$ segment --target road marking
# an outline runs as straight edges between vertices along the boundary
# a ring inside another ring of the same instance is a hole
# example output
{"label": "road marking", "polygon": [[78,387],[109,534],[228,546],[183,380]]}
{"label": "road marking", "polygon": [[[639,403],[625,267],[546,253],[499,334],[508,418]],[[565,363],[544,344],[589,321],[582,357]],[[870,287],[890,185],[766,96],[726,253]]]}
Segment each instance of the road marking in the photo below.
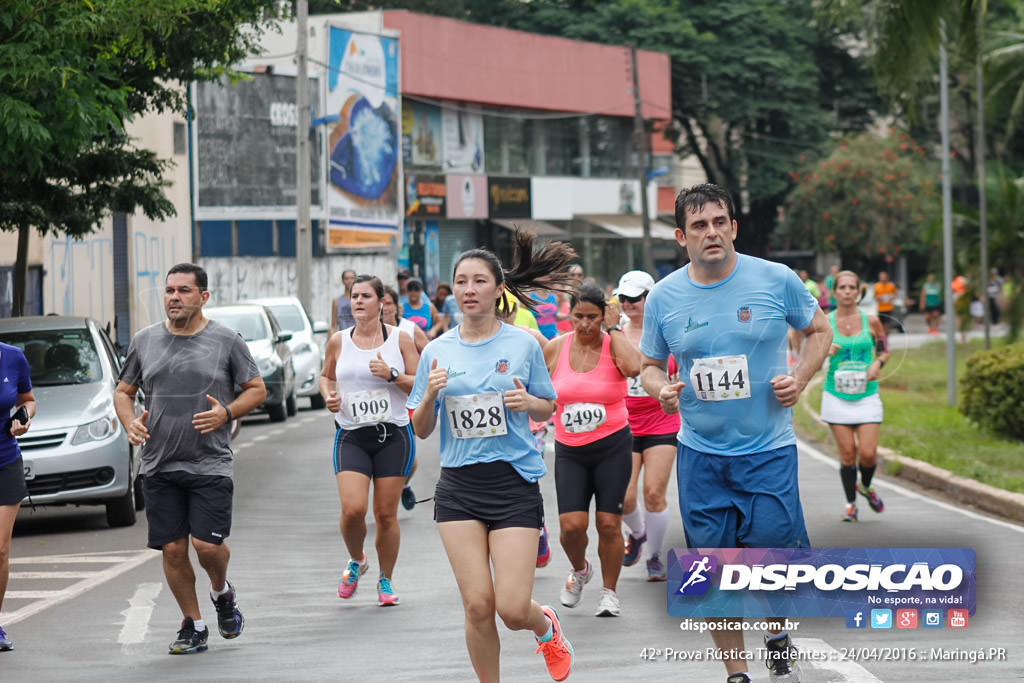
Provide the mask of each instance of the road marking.
{"label": "road marking", "polygon": [[258,442],[266,440],[269,436],[265,434],[254,437],[252,440],[254,442]]}
{"label": "road marking", "polygon": [[883,683],[879,679],[854,661],[842,658],[841,654],[824,640],[815,638],[794,638],[793,643],[804,654],[814,653],[809,657],[801,656],[800,667],[808,666],[837,673],[841,675],[839,679],[832,678],[828,679],[834,683]]}
{"label": "road marking", "polygon": [[122,652],[128,653],[131,645],[144,642],[148,629],[149,622],[155,606],[155,601],[162,589],[162,583],[143,583],[138,585],[136,592],[129,601],[129,607],[121,613],[125,618],[118,640],[122,647]]}
{"label": "road marking", "polygon": [[82,571],[27,571],[23,572],[10,572],[10,578],[15,579],[78,579],[91,577],[96,572]]}
{"label": "road marking", "polygon": [[[925,502],[949,511],[958,513],[973,519],[986,522],[1020,533],[1024,534],[1024,527],[976,513],[969,510],[934,499],[890,481],[876,478],[871,482],[883,488],[887,488],[908,497]],[[837,459],[822,453],[806,442],[798,438],[798,448],[801,453],[805,453],[821,463],[827,464],[836,469],[840,467]]]}
{"label": "road marking", "polygon": [[0,620],[4,625],[17,623],[47,609],[77,597],[161,555],[159,551],[148,549],[130,553],[120,551],[105,553],[77,554],[15,558],[11,563],[45,565],[55,563],[105,563],[113,565],[92,573],[88,577],[62,589],[51,591],[7,591],[7,597],[14,599],[20,597],[38,600],[10,613],[5,613]]}
{"label": "road marking", "polygon": [[275,436],[280,435],[284,433],[284,430],[281,428],[277,428],[268,433],[267,436]]}

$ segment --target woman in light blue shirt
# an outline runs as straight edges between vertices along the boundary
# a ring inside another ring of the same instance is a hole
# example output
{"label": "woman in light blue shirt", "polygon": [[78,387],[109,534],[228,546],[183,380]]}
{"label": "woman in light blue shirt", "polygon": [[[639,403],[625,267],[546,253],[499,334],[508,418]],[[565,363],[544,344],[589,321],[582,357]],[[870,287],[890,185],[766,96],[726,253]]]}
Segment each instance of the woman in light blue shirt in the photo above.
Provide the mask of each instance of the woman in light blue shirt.
{"label": "woman in light blue shirt", "polygon": [[573,658],[571,645],[562,635],[556,612],[531,600],[539,530],[543,523],[543,503],[537,481],[547,471],[529,428],[529,418],[545,422],[553,412],[555,395],[540,347],[527,332],[499,321],[498,312],[507,313],[506,288],[527,306],[532,305],[524,292],[540,287],[566,287],[569,283],[561,275],[576,253],[565,243],[548,243],[534,254],[532,234],[516,232],[516,270],[504,271],[494,254],[481,248],[462,253],[454,266],[453,290],[464,321],[425,347],[407,406],[413,410],[412,423],[417,437],[427,438],[441,419],[441,473],[435,492],[435,520],[462,595],[465,612],[466,643],[477,677],[482,681],[498,680],[500,643],[494,617],[496,612],[510,630],[533,630],[551,676],[558,682],[567,678]]}

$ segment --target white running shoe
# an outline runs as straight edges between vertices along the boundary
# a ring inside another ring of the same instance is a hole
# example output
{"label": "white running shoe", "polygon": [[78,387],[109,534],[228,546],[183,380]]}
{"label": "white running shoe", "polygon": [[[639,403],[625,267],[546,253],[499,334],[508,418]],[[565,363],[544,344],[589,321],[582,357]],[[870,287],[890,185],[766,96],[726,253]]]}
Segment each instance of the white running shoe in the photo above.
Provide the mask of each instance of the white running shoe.
{"label": "white running shoe", "polygon": [[572,608],[576,606],[580,602],[583,588],[591,579],[593,575],[593,570],[591,565],[588,560],[586,566],[582,572],[574,570],[571,570],[563,587],[560,592],[560,600],[562,605]]}
{"label": "white running shoe", "polygon": [[598,608],[596,612],[596,617],[618,617],[620,614],[620,603],[619,598],[614,590],[606,588],[602,588],[601,596],[598,604]]}

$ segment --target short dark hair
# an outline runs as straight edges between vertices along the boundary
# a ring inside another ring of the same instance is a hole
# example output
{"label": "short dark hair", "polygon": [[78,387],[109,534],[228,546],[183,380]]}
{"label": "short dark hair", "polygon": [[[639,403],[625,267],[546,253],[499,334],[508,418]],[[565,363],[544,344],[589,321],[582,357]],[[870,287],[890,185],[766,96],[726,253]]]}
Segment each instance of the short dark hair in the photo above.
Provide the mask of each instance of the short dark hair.
{"label": "short dark hair", "polygon": [[594,283],[588,282],[584,282],[579,288],[573,291],[570,297],[570,310],[574,309],[579,303],[591,303],[604,312],[606,305],[606,301],[604,293],[599,286]]}
{"label": "short dark hair", "polygon": [[379,299],[384,297],[384,288],[380,279],[373,275],[365,274],[357,275],[353,283],[353,289],[356,284],[368,283],[378,298]]}
{"label": "short dark hair", "polygon": [[165,283],[171,274],[184,273],[189,273],[193,274],[197,287],[201,290],[206,290],[208,287],[208,277],[206,271],[198,265],[193,263],[178,263],[169,269],[165,277]]}
{"label": "short dark hair", "polygon": [[717,185],[709,183],[704,183],[688,188],[683,188],[677,196],[675,206],[675,219],[677,228],[685,232],[686,218],[687,213],[695,213],[701,210],[709,202],[720,205],[726,209],[730,221],[735,219],[735,205],[728,191]]}

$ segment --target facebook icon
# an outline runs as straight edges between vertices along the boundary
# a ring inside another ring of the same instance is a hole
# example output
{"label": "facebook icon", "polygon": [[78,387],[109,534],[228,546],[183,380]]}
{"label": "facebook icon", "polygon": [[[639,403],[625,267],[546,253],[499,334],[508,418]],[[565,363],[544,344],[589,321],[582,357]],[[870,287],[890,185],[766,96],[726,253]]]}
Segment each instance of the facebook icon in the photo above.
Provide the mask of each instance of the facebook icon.
{"label": "facebook icon", "polygon": [[846,628],[866,628],[866,620],[865,613],[863,610],[847,611],[846,620]]}

